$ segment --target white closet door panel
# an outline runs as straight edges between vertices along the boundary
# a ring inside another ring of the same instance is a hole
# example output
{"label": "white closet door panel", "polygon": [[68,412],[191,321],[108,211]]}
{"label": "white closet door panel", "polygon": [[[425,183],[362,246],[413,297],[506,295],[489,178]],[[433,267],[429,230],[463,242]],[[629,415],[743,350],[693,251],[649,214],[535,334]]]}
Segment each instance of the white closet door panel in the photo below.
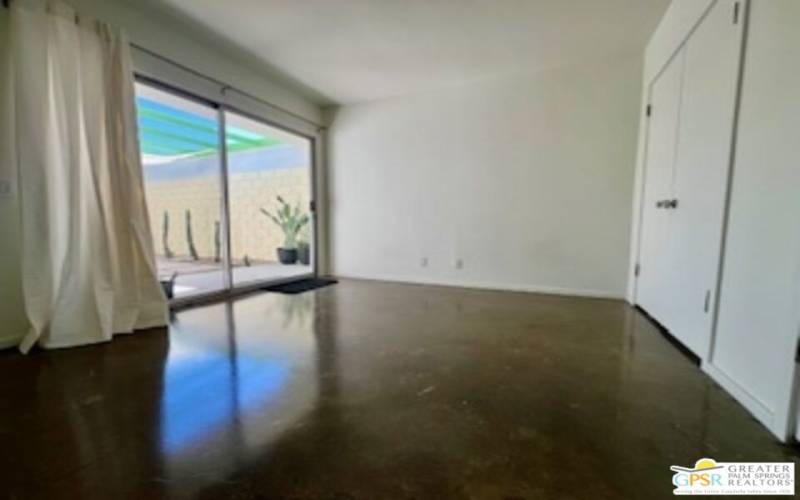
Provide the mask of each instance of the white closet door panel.
{"label": "white closet door panel", "polygon": [[731,157],[741,38],[741,23],[734,23],[734,0],[718,0],[686,43],[685,58],[673,195],[678,207],[668,210],[671,230],[667,253],[669,299],[666,323],[671,333],[697,355],[706,358],[710,343],[714,302],[719,268],[725,204]]}
{"label": "white closet door panel", "polygon": [[784,440],[791,406],[790,389],[794,381],[795,353],[800,323],[800,63],[800,0],[757,0],[751,3],[741,104],[726,239],[716,336],[711,364],[722,372],[750,398],[740,400],[757,416],[759,406],[770,416],[761,420],[779,437]]}
{"label": "white closet door panel", "polygon": [[637,284],[636,302],[653,317],[668,327],[666,323],[669,299],[665,294],[664,284],[666,277],[665,259],[670,229],[669,211],[656,205],[672,197],[672,186],[679,116],[684,56],[683,51],[675,55],[651,86],[650,99],[652,110],[649,123],[642,216],[642,232],[639,257],[640,273]]}

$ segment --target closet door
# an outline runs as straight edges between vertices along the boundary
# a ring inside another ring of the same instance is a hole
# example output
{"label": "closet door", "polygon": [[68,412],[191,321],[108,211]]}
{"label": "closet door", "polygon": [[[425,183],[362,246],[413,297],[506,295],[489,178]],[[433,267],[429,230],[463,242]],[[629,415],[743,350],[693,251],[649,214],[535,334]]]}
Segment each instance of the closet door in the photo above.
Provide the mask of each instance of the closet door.
{"label": "closet door", "polygon": [[706,357],[710,344],[713,313],[719,269],[724,216],[732,147],[742,31],[735,0],[717,0],[685,45],[685,58],[673,193],[673,200],[668,211],[670,233],[667,249],[668,278],[666,284],[669,296],[665,322],[670,332],[698,356]]}
{"label": "closet door", "polygon": [[684,58],[682,51],[675,55],[663,71],[651,85],[650,102],[652,113],[649,118],[644,191],[642,210],[642,232],[638,264],[640,271],[637,283],[636,302],[652,316],[668,328],[669,292],[665,285],[669,271],[666,266],[670,227],[670,212],[664,205],[666,201],[672,199],[673,172],[675,159]]}

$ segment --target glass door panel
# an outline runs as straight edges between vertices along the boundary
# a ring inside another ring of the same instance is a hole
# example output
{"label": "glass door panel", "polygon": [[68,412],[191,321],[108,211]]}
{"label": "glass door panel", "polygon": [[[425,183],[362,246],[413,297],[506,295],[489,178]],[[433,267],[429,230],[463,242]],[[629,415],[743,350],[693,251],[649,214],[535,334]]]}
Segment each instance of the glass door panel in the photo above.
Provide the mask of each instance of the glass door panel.
{"label": "glass door panel", "polygon": [[180,298],[226,289],[227,284],[225,268],[222,199],[219,112],[216,108],[137,81],[136,98],[140,143],[151,229],[156,250],[159,276],[168,295]]}
{"label": "glass door panel", "polygon": [[312,142],[307,138],[293,134],[234,112],[225,111],[227,157],[232,276],[234,286],[255,282],[283,280],[313,273],[313,215],[310,210],[312,195]]}

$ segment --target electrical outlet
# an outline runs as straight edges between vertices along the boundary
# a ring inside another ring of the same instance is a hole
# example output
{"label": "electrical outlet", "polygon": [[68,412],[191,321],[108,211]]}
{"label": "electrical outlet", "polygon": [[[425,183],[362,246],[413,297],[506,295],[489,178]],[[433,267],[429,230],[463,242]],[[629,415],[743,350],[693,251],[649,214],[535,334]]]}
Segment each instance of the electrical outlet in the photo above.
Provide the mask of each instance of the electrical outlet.
{"label": "electrical outlet", "polygon": [[429,261],[427,257],[422,257],[420,260],[420,266],[423,267],[427,267],[429,263]]}
{"label": "electrical outlet", "polygon": [[457,258],[454,262],[454,267],[457,269],[463,269],[464,265],[464,263],[463,259],[459,258]]}

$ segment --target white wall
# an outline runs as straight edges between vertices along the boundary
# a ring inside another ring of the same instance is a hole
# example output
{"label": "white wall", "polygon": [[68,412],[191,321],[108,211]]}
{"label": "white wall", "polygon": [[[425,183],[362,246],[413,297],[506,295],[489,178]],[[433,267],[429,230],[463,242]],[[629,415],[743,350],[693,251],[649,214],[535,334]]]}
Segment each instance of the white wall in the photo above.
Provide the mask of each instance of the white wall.
{"label": "white wall", "polygon": [[[335,275],[620,297],[624,295],[627,277],[632,190],[641,87],[641,58],[632,56],[530,76],[488,80],[428,93],[344,107],[334,112],[329,138],[332,251],[332,265]],[[461,257],[464,269],[456,269],[453,262]],[[421,266],[421,258],[429,258],[428,267]]]}
{"label": "white wall", "polygon": [[[83,15],[107,21],[126,30],[132,41],[200,72],[216,78],[277,105],[314,123],[322,123],[321,109],[304,95],[273,80],[259,68],[258,63],[221,45],[218,40],[207,37],[180,20],[142,9],[133,2],[98,0],[70,0],[71,4]],[[18,252],[16,235],[18,215],[16,195],[9,198],[0,198],[0,326],[0,348],[14,345],[28,328],[22,310]],[[8,134],[4,133],[0,135],[0,181],[16,181],[11,166]],[[6,53],[8,29],[8,10],[0,6],[0,58]],[[136,63],[158,71],[165,66],[159,66],[136,52]],[[6,120],[9,109],[8,103],[0,102],[0,120]],[[258,104],[241,99],[249,109],[261,109]],[[0,78],[9,65],[0,59]],[[278,112],[275,119],[298,120],[290,115],[282,116]],[[11,128],[0,122],[0,131],[8,132]],[[173,80],[177,73],[170,73],[166,79]],[[323,172],[318,172],[319,179],[324,179]],[[298,126],[310,126],[299,122]]]}
{"label": "white wall", "polygon": [[796,0],[752,1],[744,72],[740,113],[720,300],[716,340],[709,368],[714,376],[779,437],[784,438],[790,433],[791,401],[795,350],[800,322],[800,144],[798,137],[800,126],[800,3]]}
{"label": "white wall", "polygon": [[27,332],[27,321],[22,309],[21,294],[21,278],[19,270],[18,225],[18,217],[15,176],[11,167],[11,161],[13,156],[10,120],[11,96],[6,90],[9,76],[7,72],[9,66],[7,50],[3,50],[8,45],[8,15],[6,9],[0,7],[0,100],[0,163],[0,183],[4,183],[13,190],[9,196],[0,195],[0,349],[14,344]]}

